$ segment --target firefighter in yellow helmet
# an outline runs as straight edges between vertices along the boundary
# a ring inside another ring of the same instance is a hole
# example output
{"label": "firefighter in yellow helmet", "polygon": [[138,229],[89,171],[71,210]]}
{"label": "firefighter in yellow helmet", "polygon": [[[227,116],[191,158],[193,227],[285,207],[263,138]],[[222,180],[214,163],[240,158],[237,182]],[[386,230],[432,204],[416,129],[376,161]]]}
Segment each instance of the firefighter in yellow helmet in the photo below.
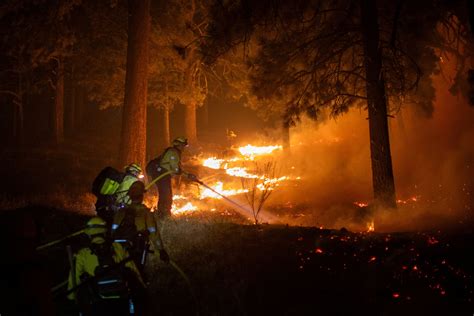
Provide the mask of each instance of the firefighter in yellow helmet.
{"label": "firefighter in yellow helmet", "polygon": [[125,175],[116,192],[116,205],[119,207],[124,207],[130,204],[131,201],[128,195],[128,191],[131,185],[138,180],[143,178],[142,169],[137,163],[132,163],[125,167]]}
{"label": "firefighter in yellow helmet", "polygon": [[[85,315],[129,315],[130,309],[136,310],[134,303],[141,300],[145,286],[141,276],[134,262],[120,243],[111,242],[106,238],[107,228],[106,222],[101,217],[93,217],[87,223],[84,231],[89,237],[90,242],[89,246],[79,250],[75,257],[74,264],[70,272],[68,282],[68,298],[77,302],[81,311]],[[136,304],[139,310],[141,304]]]}
{"label": "firefighter in yellow helmet", "polygon": [[148,252],[151,244],[159,251],[160,257],[163,261],[168,262],[169,258],[164,246],[154,218],[150,210],[142,203],[145,191],[145,187],[143,182],[137,181],[130,186],[128,194],[132,203],[128,206],[119,210],[114,217],[112,228],[112,235],[115,241],[121,241],[129,251],[138,267],[142,272],[145,265]]}
{"label": "firefighter in yellow helmet", "polygon": [[182,137],[178,137],[173,140],[172,146],[167,148],[162,154],[148,163],[146,169],[148,178],[152,180],[157,178],[165,173],[170,173],[156,182],[158,193],[157,215],[161,218],[168,216],[171,216],[172,200],[172,190],[171,175],[183,175],[188,179],[192,181],[197,180],[196,176],[183,170],[181,166],[181,154],[184,148],[188,146],[188,142],[186,138]]}

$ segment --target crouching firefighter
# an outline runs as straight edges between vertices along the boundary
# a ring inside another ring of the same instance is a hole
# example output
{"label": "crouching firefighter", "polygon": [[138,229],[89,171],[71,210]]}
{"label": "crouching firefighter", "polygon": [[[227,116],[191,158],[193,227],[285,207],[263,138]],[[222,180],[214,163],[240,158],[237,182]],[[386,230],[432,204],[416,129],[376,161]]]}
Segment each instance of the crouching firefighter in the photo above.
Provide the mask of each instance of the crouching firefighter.
{"label": "crouching firefighter", "polygon": [[138,269],[126,250],[119,243],[111,242],[105,237],[107,232],[107,223],[99,217],[94,217],[88,221],[84,232],[89,236],[90,246],[80,249],[75,256],[75,261],[70,271],[68,283],[68,298],[76,301],[83,315],[121,315],[140,314],[143,307],[145,286]]}
{"label": "crouching firefighter", "polygon": [[121,172],[112,167],[107,167],[102,170],[93,182],[92,191],[97,197],[96,208],[97,215],[104,219],[110,225],[113,219],[114,214],[119,208],[127,205],[131,202],[127,194],[128,190],[133,183],[143,177],[141,168],[137,163],[132,163],[124,167],[124,172]]}
{"label": "crouching firefighter", "polygon": [[169,263],[169,256],[164,248],[163,243],[154,218],[150,210],[142,203],[145,191],[145,187],[143,182],[137,181],[131,185],[128,194],[132,203],[128,206],[119,210],[114,217],[112,228],[112,236],[115,241],[122,243],[130,253],[140,271],[143,272],[146,262],[147,256],[150,251],[150,247],[152,243],[159,252],[161,260]]}

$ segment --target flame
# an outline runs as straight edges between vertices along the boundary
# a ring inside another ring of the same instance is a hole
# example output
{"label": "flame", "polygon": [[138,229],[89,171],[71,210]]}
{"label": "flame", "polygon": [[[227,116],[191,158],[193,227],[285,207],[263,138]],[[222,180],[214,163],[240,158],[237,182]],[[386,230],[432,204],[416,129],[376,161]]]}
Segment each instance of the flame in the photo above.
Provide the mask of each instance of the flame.
{"label": "flame", "polygon": [[[220,158],[213,156],[203,158],[199,160],[200,164],[204,167],[215,170],[224,170],[226,177],[226,181],[230,176],[232,177],[258,180],[257,190],[274,190],[281,182],[290,179],[286,176],[272,178],[256,173],[252,173],[246,165],[260,156],[266,155],[270,154],[276,150],[282,149],[281,145],[261,146],[256,146],[250,144],[238,148],[238,152],[233,157]],[[218,179],[214,184],[208,186],[213,189],[205,188],[197,194],[174,195],[172,211],[173,214],[180,214],[200,210],[207,210],[206,205],[200,203],[199,201],[206,199],[222,199],[222,196],[233,196],[245,193],[250,190],[242,187],[236,188],[237,183],[234,181],[226,182],[222,179]],[[214,173],[213,177],[218,177],[220,173]],[[218,194],[212,191],[215,190]]]}
{"label": "flame", "polygon": [[263,178],[263,182],[258,184],[257,187],[258,189],[262,191],[267,190],[274,190],[275,187],[279,185],[278,181],[279,182],[289,179],[288,178],[287,176],[283,176],[279,178],[272,178],[274,179],[268,178]]}
{"label": "flame", "polygon": [[[223,195],[226,196],[230,196],[248,192],[248,190],[240,189],[232,189],[224,190],[223,187],[223,182],[218,181],[214,186],[211,186],[211,188]],[[222,199],[222,196],[219,195],[214,192],[213,191],[206,188],[206,189],[202,191],[200,195],[200,199],[211,198],[218,199]]]}
{"label": "flame", "polygon": [[371,222],[367,223],[367,232],[374,232],[375,230],[375,224],[373,220]]}
{"label": "flame", "polygon": [[173,214],[180,214],[188,212],[190,212],[198,210],[199,209],[190,202],[187,202],[184,206],[180,207],[177,207],[174,203],[171,210]]}
{"label": "flame", "polygon": [[282,149],[282,145],[268,146],[263,146],[261,147],[255,146],[248,144],[248,145],[240,147],[238,149],[241,154],[248,157],[252,157],[260,155],[264,155],[269,154],[278,149]]}
{"label": "flame", "polygon": [[222,159],[218,159],[215,157],[209,157],[211,158],[204,159],[202,163],[203,166],[213,169],[220,169],[222,164],[225,161]]}
{"label": "flame", "polygon": [[238,167],[232,167],[234,168],[230,168],[226,169],[226,173],[229,175],[237,177],[246,178],[260,178],[258,177],[260,176],[251,174],[246,171],[246,168]]}

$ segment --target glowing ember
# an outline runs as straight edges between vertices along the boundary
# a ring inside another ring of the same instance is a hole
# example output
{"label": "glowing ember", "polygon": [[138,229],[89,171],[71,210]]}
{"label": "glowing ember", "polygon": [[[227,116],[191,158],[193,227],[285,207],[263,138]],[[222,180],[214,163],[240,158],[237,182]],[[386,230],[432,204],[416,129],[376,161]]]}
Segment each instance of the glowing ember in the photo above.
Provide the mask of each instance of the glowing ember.
{"label": "glowing ember", "polygon": [[412,197],[411,197],[405,200],[399,199],[396,200],[397,204],[407,204],[411,202],[417,202],[419,198],[419,196],[414,196]]}
{"label": "glowing ember", "polygon": [[353,204],[361,208],[369,206],[368,205],[368,203],[362,202],[354,202]]}
{"label": "glowing ember", "polygon": [[184,205],[185,206],[179,207],[178,207],[174,204],[173,203],[172,209],[172,213],[176,215],[177,214],[179,214],[187,212],[196,211],[198,208],[195,206],[190,202],[189,202]]}
{"label": "glowing ember", "polygon": [[252,156],[263,155],[269,154],[278,149],[282,149],[282,145],[270,146],[263,146],[261,147],[255,146],[248,144],[248,145],[241,147],[237,148],[242,155],[252,157]]}
{"label": "glowing ember", "polygon": [[374,232],[375,230],[375,225],[374,221],[372,221],[368,223],[367,226],[367,232]]}

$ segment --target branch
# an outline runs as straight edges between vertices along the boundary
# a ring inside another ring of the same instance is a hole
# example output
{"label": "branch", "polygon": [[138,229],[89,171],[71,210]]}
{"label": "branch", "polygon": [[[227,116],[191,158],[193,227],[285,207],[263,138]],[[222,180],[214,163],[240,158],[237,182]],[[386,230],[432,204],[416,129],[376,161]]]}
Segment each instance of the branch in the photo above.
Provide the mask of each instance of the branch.
{"label": "branch", "polygon": [[18,99],[20,99],[20,96],[16,93],[12,91],[8,90],[0,90],[0,94],[5,94],[10,95]]}

